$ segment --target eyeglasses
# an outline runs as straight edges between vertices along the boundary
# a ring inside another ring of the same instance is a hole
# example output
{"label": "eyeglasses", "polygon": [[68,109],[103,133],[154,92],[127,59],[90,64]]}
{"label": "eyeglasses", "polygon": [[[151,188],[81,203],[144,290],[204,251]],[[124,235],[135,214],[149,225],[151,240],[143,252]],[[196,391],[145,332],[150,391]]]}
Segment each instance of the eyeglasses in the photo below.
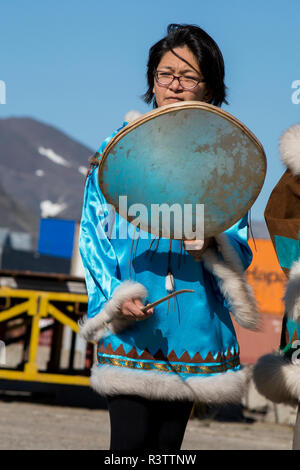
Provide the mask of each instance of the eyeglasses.
{"label": "eyeglasses", "polygon": [[164,87],[167,87],[171,85],[176,78],[183,89],[188,90],[195,88],[198,84],[206,81],[203,79],[197,79],[192,77],[186,76],[176,76],[167,72],[157,71],[154,74],[156,80],[157,80],[158,84]]}

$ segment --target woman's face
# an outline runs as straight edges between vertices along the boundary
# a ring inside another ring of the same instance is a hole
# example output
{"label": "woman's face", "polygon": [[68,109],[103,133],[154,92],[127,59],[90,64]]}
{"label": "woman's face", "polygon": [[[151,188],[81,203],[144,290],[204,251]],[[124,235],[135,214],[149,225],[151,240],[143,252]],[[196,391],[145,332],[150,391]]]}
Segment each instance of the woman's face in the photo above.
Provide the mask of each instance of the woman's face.
{"label": "woman's face", "polygon": [[[153,91],[155,95],[156,101],[158,107],[165,105],[182,101],[189,101],[191,100],[209,102],[211,97],[205,82],[200,82],[195,88],[188,90],[183,89],[178,80],[176,78],[169,86],[160,86],[155,77]],[[202,79],[204,78],[194,55],[188,47],[182,47],[174,48],[174,52],[175,52],[188,62],[191,66],[179,58],[170,51],[164,54],[157,68],[157,71],[170,73],[176,76],[186,76],[197,79]]]}

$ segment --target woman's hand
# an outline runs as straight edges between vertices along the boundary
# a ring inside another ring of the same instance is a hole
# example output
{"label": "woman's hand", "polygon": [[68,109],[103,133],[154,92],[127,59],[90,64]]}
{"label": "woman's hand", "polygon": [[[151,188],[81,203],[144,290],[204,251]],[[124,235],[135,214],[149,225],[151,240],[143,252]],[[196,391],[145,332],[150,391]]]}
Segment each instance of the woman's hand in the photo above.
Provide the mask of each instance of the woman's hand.
{"label": "woman's hand", "polygon": [[214,246],[215,242],[215,241],[214,237],[210,237],[203,240],[188,240],[184,241],[184,247],[187,252],[194,257],[195,261],[200,261],[203,254],[208,247],[210,247]]}
{"label": "woman's hand", "polygon": [[124,317],[128,318],[129,320],[130,318],[140,321],[138,320],[143,320],[147,318],[152,315],[153,315],[154,311],[153,307],[146,312],[145,313],[140,310],[144,307],[144,306],[140,300],[141,299],[131,299],[123,302],[121,306],[121,311]]}

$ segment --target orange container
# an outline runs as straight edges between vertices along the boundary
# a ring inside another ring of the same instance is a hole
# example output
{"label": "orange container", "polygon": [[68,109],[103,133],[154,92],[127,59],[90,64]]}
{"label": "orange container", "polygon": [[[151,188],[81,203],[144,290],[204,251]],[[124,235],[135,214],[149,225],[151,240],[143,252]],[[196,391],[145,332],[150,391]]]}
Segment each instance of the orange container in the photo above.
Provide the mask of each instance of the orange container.
{"label": "orange container", "polygon": [[248,281],[252,288],[256,299],[261,317],[261,330],[258,332],[252,332],[241,327],[233,320],[241,350],[241,362],[245,364],[254,364],[262,354],[266,354],[278,349],[280,342],[282,317],[284,313],[284,304],[282,299],[284,294],[286,281],[286,277],[281,269],[272,243],[270,239],[255,239],[255,245],[252,240],[248,241],[253,253],[253,260],[246,273]]}

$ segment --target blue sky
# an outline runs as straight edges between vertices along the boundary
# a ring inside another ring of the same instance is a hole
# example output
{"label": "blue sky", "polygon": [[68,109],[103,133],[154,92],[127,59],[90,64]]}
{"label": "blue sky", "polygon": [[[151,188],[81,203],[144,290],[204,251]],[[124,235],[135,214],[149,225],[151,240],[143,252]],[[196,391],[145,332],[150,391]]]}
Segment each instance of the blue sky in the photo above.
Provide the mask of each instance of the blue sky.
{"label": "blue sky", "polygon": [[136,0],[106,2],[99,0],[54,0],[47,2],[35,0],[2,0],[0,7],[0,39],[1,43],[0,78],[6,85],[6,104],[0,104],[0,117],[19,116],[29,116],[54,126],[96,151],[102,140],[120,125],[127,110],[136,109],[143,113],[151,109],[140,99],[146,88],[145,72],[149,47],[164,36],[168,23],[190,23],[199,25],[215,39],[224,55],[229,104],[222,107],[238,118],[255,133],[264,146],[268,162],[268,170],[264,187],[252,210],[252,218],[262,220],[268,196],[284,170],[278,155],[278,140],[282,132],[291,125],[300,122],[300,104],[293,104],[292,99],[293,92],[300,102],[300,91],[292,88],[292,83],[300,79],[300,0],[213,0],[209,2],[200,0],[154,0],[150,1]]}

